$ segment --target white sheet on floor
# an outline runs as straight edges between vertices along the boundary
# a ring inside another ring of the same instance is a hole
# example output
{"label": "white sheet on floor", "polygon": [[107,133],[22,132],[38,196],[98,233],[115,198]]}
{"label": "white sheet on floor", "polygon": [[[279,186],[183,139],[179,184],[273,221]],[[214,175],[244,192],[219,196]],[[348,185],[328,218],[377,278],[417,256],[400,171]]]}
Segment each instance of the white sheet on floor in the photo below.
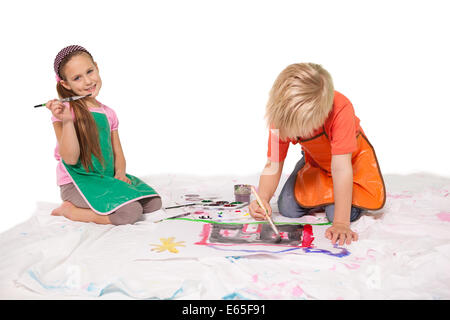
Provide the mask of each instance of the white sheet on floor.
{"label": "white sheet on floor", "polygon": [[[31,298],[36,299],[59,298],[76,298],[241,299],[450,299],[450,201],[450,179],[424,175],[386,176],[387,198],[385,208],[378,212],[367,214],[351,225],[359,234],[359,241],[335,249],[324,237],[325,225],[317,225],[325,219],[321,213],[295,220],[312,224],[314,233],[314,249],[298,248],[284,252],[287,247],[271,246],[258,247],[242,246],[235,247],[195,245],[199,240],[204,222],[173,220],[155,223],[148,219],[134,225],[110,226],[73,222],[61,217],[50,216],[50,212],[58,204],[40,203],[32,218],[0,235],[0,299]],[[225,199],[233,199],[232,186],[237,183],[249,183],[256,184],[258,177],[196,177],[168,175],[143,179],[160,191],[165,206],[179,203],[184,194],[192,193],[219,196]],[[279,217],[275,211],[275,221],[291,221]]]}

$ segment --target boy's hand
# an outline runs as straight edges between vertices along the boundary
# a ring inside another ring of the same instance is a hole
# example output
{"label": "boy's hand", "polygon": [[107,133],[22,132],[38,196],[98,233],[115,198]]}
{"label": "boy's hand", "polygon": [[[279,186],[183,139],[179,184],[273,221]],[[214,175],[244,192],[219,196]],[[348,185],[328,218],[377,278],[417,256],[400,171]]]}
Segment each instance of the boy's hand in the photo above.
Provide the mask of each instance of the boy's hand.
{"label": "boy's hand", "polygon": [[333,245],[339,240],[339,245],[343,245],[345,243],[349,245],[352,241],[357,241],[358,239],[358,234],[350,229],[350,226],[346,224],[334,223],[333,224],[333,225],[326,230],[325,234],[326,238],[331,240]]}
{"label": "boy's hand", "polygon": [[[260,207],[256,200],[255,200],[250,203],[249,208],[250,215],[256,220],[266,220],[264,209]],[[270,217],[272,213],[272,211],[271,207],[269,203],[263,199],[260,200],[262,201],[264,206],[267,208],[268,214]]]}
{"label": "boy's hand", "polygon": [[131,184],[131,180],[124,174],[120,173],[116,173],[114,178],[118,179],[119,180],[123,181],[129,184]]}

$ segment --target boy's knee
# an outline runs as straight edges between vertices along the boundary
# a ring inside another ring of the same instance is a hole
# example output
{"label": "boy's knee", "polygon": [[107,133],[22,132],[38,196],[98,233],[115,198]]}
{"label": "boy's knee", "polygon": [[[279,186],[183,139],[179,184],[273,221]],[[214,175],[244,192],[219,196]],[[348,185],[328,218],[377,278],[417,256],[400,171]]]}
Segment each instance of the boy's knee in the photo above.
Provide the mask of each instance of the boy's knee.
{"label": "boy's knee", "polygon": [[117,210],[117,211],[110,215],[110,220],[112,224],[117,225],[133,224],[141,219],[143,215],[143,206],[137,201],[135,201],[125,205]]}
{"label": "boy's knee", "polygon": [[329,222],[333,222],[334,218],[334,205],[329,205],[325,207],[325,210],[326,216]]}
{"label": "boy's knee", "polygon": [[295,209],[299,206],[298,205],[293,197],[280,194],[277,204],[278,205],[279,213],[283,216],[291,218],[297,218],[303,215],[304,214]]}
{"label": "boy's knee", "polygon": [[[351,209],[350,218],[350,222],[356,221],[361,215],[362,211],[363,210],[352,206]],[[334,212],[335,206],[333,205],[329,205],[325,207],[325,211],[327,218],[330,221],[328,222],[333,222],[334,218]]]}

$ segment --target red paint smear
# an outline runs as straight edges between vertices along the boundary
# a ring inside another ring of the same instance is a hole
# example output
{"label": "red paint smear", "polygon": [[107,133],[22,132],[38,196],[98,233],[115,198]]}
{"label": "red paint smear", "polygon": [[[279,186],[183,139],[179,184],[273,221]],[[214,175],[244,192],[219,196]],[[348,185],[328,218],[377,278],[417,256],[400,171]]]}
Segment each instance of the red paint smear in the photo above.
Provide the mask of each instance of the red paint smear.
{"label": "red paint smear", "polygon": [[313,235],[312,226],[308,224],[305,224],[303,228],[303,234],[302,247],[309,247],[311,246],[314,239]]}
{"label": "red paint smear", "polygon": [[211,231],[211,224],[204,224],[202,230],[202,231],[200,234],[201,239],[200,241],[195,243],[195,244],[202,245],[206,245],[208,244],[207,241]]}

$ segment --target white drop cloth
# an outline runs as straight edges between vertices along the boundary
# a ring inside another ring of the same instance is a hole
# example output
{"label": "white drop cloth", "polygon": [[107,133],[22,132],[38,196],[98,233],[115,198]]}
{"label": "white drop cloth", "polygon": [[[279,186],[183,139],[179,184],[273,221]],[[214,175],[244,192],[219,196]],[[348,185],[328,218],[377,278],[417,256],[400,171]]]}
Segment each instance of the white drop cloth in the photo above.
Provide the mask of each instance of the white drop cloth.
{"label": "white drop cloth", "polygon": [[[50,216],[51,210],[60,204],[40,202],[31,218],[0,235],[0,299],[43,299],[68,298],[127,299],[131,298],[184,299],[450,299],[450,179],[434,176],[418,174],[405,176],[386,175],[387,199],[385,207],[379,211],[366,214],[352,224],[353,230],[359,233],[359,241],[334,249],[322,233],[329,226],[316,224],[324,221],[323,214],[304,217],[298,221],[312,224],[314,233],[314,249],[308,250],[302,248],[278,254],[281,247],[271,246],[261,247],[262,252],[246,251],[249,247],[211,247],[193,244],[200,239],[203,222],[172,220],[154,223],[149,218],[134,225],[116,226],[73,222],[61,217]],[[164,206],[176,204],[184,194],[194,193],[219,196],[225,199],[233,199],[233,185],[239,183],[257,184],[258,177],[199,177],[176,175],[164,175],[143,178],[162,195]],[[176,252],[155,250],[162,244],[161,238],[168,240]],[[275,212],[275,221],[290,221],[280,217]],[[276,210],[276,196],[272,207]]]}

